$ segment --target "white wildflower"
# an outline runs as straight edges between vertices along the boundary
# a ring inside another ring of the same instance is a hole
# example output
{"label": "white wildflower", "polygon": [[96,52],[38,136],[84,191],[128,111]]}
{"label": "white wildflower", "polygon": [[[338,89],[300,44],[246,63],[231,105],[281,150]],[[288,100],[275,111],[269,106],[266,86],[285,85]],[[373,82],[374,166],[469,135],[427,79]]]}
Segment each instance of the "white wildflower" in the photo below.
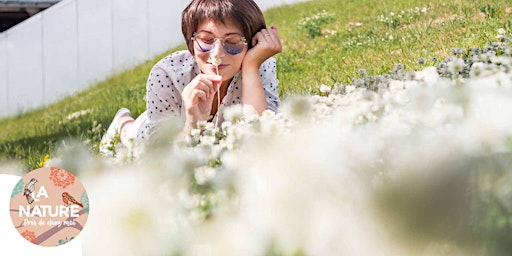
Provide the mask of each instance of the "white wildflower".
{"label": "white wildflower", "polygon": [[440,77],[435,67],[427,67],[420,71],[415,73],[415,76],[416,80],[421,81],[423,84],[428,85],[433,85],[437,82]]}
{"label": "white wildflower", "polygon": [[356,89],[356,87],[354,86],[349,85],[345,87],[345,90],[347,94],[354,92]]}
{"label": "white wildflower", "polygon": [[204,166],[202,167],[196,168],[194,171],[194,177],[197,183],[197,184],[202,185],[212,180],[216,175],[216,170],[213,168]]}
{"label": "white wildflower", "polygon": [[232,122],[230,121],[224,121],[221,126],[223,131],[227,130],[228,128],[232,126]]}
{"label": "white wildflower", "polygon": [[238,105],[233,105],[225,108],[224,111],[224,120],[229,121],[233,123],[236,123],[244,118],[242,105],[240,105],[236,104]]}
{"label": "white wildflower", "polygon": [[215,136],[209,135],[205,135],[201,137],[201,144],[211,146],[215,143],[216,139]]}
{"label": "white wildflower", "polygon": [[214,130],[215,126],[215,124],[211,122],[207,122],[205,126],[205,130]]}
{"label": "white wildflower", "polygon": [[453,75],[459,75],[459,73],[463,71],[465,66],[464,60],[460,58],[456,58],[455,60],[448,62],[447,67],[448,65],[448,71]]}
{"label": "white wildflower", "polygon": [[392,90],[401,90],[405,89],[405,85],[403,81],[396,80],[392,80],[389,85],[389,89]]}
{"label": "white wildflower", "polygon": [[201,131],[198,129],[194,128],[190,130],[190,135],[194,137],[199,136]]}
{"label": "white wildflower", "polygon": [[86,115],[90,113],[92,113],[93,110],[91,109],[85,109],[87,110],[82,110],[75,112],[72,113],[67,116],[62,120],[58,123],[61,124],[62,124],[70,121],[74,119],[76,119],[82,116]]}
{"label": "white wildflower", "polygon": [[323,96],[324,95],[328,95],[331,91],[331,86],[330,86],[323,84],[322,84],[319,89]]}

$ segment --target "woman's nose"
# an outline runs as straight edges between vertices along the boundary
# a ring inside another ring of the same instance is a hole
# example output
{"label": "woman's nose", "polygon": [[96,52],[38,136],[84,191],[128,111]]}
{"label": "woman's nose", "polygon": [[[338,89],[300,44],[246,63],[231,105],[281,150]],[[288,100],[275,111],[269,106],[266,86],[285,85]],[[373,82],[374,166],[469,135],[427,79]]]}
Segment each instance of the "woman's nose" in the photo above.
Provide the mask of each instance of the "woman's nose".
{"label": "woman's nose", "polygon": [[218,40],[216,40],[212,49],[210,52],[211,59],[212,58],[217,58],[222,57],[225,53],[223,48],[222,41]]}

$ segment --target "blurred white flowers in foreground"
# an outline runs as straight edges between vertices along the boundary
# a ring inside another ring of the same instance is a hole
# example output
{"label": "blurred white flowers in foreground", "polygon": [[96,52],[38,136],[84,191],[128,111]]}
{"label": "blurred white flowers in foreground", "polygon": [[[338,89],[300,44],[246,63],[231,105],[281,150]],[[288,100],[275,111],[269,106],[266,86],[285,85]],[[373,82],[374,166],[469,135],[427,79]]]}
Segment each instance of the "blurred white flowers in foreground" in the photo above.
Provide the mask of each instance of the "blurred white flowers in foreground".
{"label": "blurred white flowers in foreground", "polygon": [[[90,196],[90,217],[83,233],[84,253],[88,255],[418,255],[504,255],[512,250],[512,127],[512,76],[510,56],[505,54],[499,65],[490,60],[474,66],[481,72],[471,72],[471,66],[457,60],[453,64],[436,67],[447,73],[438,73],[434,66],[408,75],[396,68],[397,80],[392,77],[373,79],[372,90],[359,86],[334,85],[331,90],[323,89],[322,96],[292,97],[285,100],[280,113],[265,112],[261,117],[245,121],[241,117],[241,109],[226,110],[225,122],[220,131],[208,124],[202,124],[187,137],[173,132],[163,133],[141,158],[126,163],[86,162],[95,171],[92,175],[82,171],[79,175]],[[355,82],[366,85],[366,79]]]}
{"label": "blurred white flowers in foreground", "polygon": [[462,82],[443,78],[429,68],[417,73],[415,79],[404,81],[392,80],[389,87],[376,92],[361,88],[344,88],[345,94],[333,93],[323,96],[289,98],[278,115],[268,112],[259,118],[248,121],[232,118],[234,122],[226,122],[220,131],[203,124],[189,136],[165,135],[175,140],[167,145],[160,143],[135,163],[103,167],[104,171],[86,179],[91,201],[90,223],[84,232],[84,245],[92,255],[108,248],[110,255],[170,254],[187,255],[293,255],[298,252],[307,255],[380,255],[383,251],[393,255],[483,255],[498,255],[509,248],[504,241],[511,233],[511,222],[512,174],[512,74],[498,71],[489,76],[472,78]]}

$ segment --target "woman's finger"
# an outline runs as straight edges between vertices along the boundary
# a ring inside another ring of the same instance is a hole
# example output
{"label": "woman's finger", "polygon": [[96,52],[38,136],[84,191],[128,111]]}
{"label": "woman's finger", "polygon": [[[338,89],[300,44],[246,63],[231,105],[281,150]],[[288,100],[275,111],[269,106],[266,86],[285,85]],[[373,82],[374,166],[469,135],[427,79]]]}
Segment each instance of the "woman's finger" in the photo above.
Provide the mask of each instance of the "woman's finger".
{"label": "woman's finger", "polygon": [[216,88],[215,84],[218,84],[221,80],[222,82],[222,77],[215,75],[211,75],[201,74],[197,76],[185,87],[185,88],[183,92],[184,97],[191,97],[192,91],[195,89],[200,89],[204,91],[207,95],[207,97],[215,93],[217,89]]}
{"label": "woman's finger", "polygon": [[217,86],[217,83],[210,81],[212,80],[204,79],[206,80],[201,80],[197,88],[199,88],[205,91],[207,95],[207,98],[209,98],[215,94]]}
{"label": "woman's finger", "polygon": [[222,82],[222,78],[221,76],[206,74],[202,74],[204,75],[201,75],[200,81],[212,89],[212,93],[216,92],[217,90],[218,85]]}
{"label": "woman's finger", "polygon": [[191,97],[192,103],[196,104],[197,103],[197,99],[204,100],[206,100],[207,97],[205,91],[198,89],[194,89],[191,94]]}
{"label": "woman's finger", "polygon": [[276,52],[281,52],[282,48],[282,47],[277,30],[277,27],[273,26],[269,29],[267,29],[269,36],[268,37],[273,40],[272,41],[273,50],[278,51]]}
{"label": "woman's finger", "polygon": [[257,45],[260,42],[264,43],[259,47],[263,46],[275,54],[276,53],[281,52],[282,48],[278,33],[277,32],[277,28],[274,26],[270,27],[272,28],[267,29],[263,29],[257,33],[255,37],[253,39],[253,45]]}
{"label": "woman's finger", "polygon": [[282,48],[281,42],[279,38],[279,34],[276,26],[271,26],[270,32],[272,35],[272,37],[274,41],[279,47],[280,48]]}
{"label": "woman's finger", "polygon": [[210,95],[213,94],[212,87],[212,85],[210,85],[206,82],[204,82],[202,81],[197,84],[195,88],[196,90],[198,89],[203,91],[204,92],[205,92],[207,98],[209,98]]}

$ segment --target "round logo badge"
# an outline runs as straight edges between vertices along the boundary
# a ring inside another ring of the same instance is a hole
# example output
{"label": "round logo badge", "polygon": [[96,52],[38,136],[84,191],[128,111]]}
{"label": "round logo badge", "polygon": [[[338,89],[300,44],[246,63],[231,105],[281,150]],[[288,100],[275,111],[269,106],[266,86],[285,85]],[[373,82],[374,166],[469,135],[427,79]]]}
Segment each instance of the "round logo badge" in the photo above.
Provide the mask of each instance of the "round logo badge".
{"label": "round logo badge", "polygon": [[10,202],[10,213],[13,224],[22,237],[34,244],[49,247],[62,245],[74,239],[81,232],[87,221],[89,210],[89,200],[85,189],[78,179],[71,173],[65,170],[54,167],[44,167],[30,172],[20,179],[12,192]]}

